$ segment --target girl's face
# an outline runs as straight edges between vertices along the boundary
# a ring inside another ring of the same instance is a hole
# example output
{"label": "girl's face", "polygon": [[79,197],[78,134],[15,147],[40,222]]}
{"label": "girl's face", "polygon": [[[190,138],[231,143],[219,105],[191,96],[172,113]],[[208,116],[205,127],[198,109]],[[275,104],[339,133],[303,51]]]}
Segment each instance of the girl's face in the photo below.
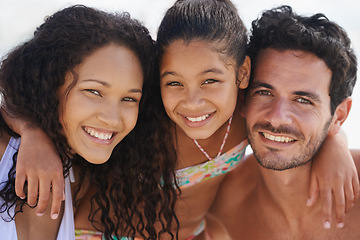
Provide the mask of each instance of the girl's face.
{"label": "girl's face", "polygon": [[60,107],[60,121],[63,126],[68,143],[74,152],[80,155],[89,162],[96,164],[100,164],[106,162],[109,158],[114,148],[134,127],[137,121],[139,102],[141,98],[143,79],[142,68],[139,60],[136,55],[132,51],[125,47],[112,44],[99,49],[84,59],[82,63],[73,70],[77,76],[77,81],[74,87],[68,93],[68,88],[73,83],[74,77],[70,72],[66,74],[65,84],[59,89]]}
{"label": "girl's face", "polygon": [[[203,41],[191,41],[188,45],[182,40],[176,40],[167,47],[161,61],[160,66],[161,95],[165,109],[170,118],[191,138],[196,139],[206,139],[213,135],[230,117],[234,112],[237,101],[237,95],[240,82],[236,80],[239,75],[241,83],[239,87],[246,88],[248,83],[248,76],[244,76],[244,68],[250,64],[245,64],[237,70],[235,60],[234,60],[216,51],[213,45]],[[245,69],[248,73],[250,69]]]}

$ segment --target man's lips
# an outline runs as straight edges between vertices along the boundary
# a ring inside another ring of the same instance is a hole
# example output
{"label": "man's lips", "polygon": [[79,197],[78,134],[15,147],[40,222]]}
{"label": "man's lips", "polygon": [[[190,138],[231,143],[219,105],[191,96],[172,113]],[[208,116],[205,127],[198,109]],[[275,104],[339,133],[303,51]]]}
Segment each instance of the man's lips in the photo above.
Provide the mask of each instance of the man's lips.
{"label": "man's lips", "polygon": [[264,132],[260,132],[261,135],[265,138],[269,140],[282,143],[286,143],[293,142],[297,141],[297,140],[288,136],[285,136],[273,135],[269,133]]}

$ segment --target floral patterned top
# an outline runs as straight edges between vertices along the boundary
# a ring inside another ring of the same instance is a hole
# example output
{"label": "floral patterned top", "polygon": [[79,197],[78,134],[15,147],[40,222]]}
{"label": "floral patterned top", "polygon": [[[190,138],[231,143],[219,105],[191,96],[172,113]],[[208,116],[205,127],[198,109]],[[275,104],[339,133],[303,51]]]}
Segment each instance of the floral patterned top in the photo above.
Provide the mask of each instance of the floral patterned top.
{"label": "floral patterned top", "polygon": [[176,174],[177,182],[179,187],[188,187],[200,182],[228,172],[235,168],[237,164],[241,162],[245,153],[246,148],[248,145],[248,140],[246,139],[236,146],[214,159],[198,165],[187,167],[182,169],[176,170]]}

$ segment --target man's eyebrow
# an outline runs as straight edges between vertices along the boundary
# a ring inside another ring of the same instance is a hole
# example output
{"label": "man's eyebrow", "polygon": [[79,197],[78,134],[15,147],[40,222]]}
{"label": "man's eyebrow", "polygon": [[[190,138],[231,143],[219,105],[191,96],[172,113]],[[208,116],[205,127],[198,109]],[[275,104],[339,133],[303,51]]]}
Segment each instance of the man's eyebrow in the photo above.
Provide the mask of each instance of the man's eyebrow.
{"label": "man's eyebrow", "polygon": [[274,89],[272,85],[262,82],[254,82],[256,83],[251,83],[250,86],[250,88],[255,88],[262,87],[267,88],[272,90]]}
{"label": "man's eyebrow", "polygon": [[321,103],[321,100],[319,95],[315,93],[311,92],[303,91],[296,91],[292,93],[295,95],[307,97],[319,103]]}

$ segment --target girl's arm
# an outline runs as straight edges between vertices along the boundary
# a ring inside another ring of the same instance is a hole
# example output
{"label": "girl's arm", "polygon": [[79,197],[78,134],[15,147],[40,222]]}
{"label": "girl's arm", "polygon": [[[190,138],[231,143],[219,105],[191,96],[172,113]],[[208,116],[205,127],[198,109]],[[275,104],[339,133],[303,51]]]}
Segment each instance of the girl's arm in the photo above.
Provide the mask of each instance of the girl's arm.
{"label": "girl's arm", "polygon": [[335,203],[336,222],[337,228],[342,228],[344,225],[344,221],[345,213],[352,207],[354,202],[359,196],[359,182],[358,173],[356,167],[349,149],[348,150],[346,134],[342,130],[338,133],[330,136],[329,134],[313,162],[312,167],[311,180],[309,193],[310,195],[307,205],[311,206],[316,202],[319,192],[321,196],[324,228],[328,229],[331,225],[332,193],[333,194]]}
{"label": "girl's arm", "polygon": [[30,206],[35,206],[37,203],[36,214],[39,216],[43,215],[49,203],[50,196],[52,191],[51,219],[56,219],[60,212],[61,204],[65,197],[64,192],[64,180],[62,163],[53,143],[51,141],[43,131],[20,119],[13,118],[7,114],[5,110],[1,108],[1,113],[4,119],[11,128],[21,136],[21,142],[18,153],[16,169],[15,190],[17,195],[23,199],[27,196],[27,201]]}

